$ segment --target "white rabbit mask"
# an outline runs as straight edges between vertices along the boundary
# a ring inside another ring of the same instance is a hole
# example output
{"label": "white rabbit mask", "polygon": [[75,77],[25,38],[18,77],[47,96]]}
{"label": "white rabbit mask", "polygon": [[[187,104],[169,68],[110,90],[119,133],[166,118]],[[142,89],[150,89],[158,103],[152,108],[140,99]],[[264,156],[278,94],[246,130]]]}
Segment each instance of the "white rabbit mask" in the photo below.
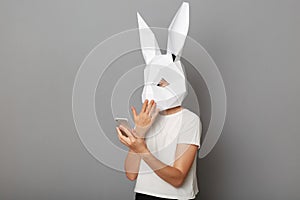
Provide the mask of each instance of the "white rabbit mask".
{"label": "white rabbit mask", "polygon": [[189,26],[189,3],[184,2],[177,12],[168,29],[168,37],[167,54],[162,55],[155,37],[151,30],[139,14],[137,12],[141,49],[146,65],[144,72],[144,86],[142,94],[142,102],[153,99],[156,103],[158,109],[164,110],[181,105],[183,100],[187,95],[187,91],[185,75],[180,60],[179,60],[188,30]]}

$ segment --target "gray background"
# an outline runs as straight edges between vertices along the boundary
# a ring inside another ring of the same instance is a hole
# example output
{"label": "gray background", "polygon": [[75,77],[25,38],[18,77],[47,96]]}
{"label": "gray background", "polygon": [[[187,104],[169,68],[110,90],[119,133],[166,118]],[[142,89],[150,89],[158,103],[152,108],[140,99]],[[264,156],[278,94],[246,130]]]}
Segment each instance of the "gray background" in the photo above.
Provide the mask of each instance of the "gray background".
{"label": "gray background", "polygon": [[[0,88],[1,93],[0,118],[0,199],[110,199],[133,199],[133,191],[134,183],[126,179],[124,174],[102,165],[89,154],[79,140],[73,123],[71,102],[73,82],[77,71],[82,61],[92,48],[111,35],[127,29],[136,28],[136,12],[139,11],[151,26],[167,27],[182,1],[80,1],[76,0],[30,1],[7,0],[0,2]],[[294,0],[200,0],[190,1],[190,26],[189,35],[203,45],[217,64],[224,80],[228,99],[228,108],[227,117],[223,132],[216,146],[209,156],[198,161],[198,175],[200,192],[196,199],[222,200],[227,199],[290,199],[300,199],[300,153],[299,118],[300,108],[299,51],[300,19],[299,15],[300,1]],[[202,106],[209,103],[203,96]],[[202,120],[206,123],[208,115],[204,115]],[[200,85],[199,91],[206,89]]]}

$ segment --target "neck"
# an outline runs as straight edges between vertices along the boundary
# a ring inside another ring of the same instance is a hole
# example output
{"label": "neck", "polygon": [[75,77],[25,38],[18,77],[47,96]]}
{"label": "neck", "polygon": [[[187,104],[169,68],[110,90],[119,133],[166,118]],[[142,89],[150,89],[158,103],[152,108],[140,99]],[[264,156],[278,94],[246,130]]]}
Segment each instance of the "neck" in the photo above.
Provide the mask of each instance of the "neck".
{"label": "neck", "polygon": [[182,106],[178,106],[176,107],[170,108],[159,112],[161,113],[159,114],[166,115],[172,114],[178,112],[184,108]]}

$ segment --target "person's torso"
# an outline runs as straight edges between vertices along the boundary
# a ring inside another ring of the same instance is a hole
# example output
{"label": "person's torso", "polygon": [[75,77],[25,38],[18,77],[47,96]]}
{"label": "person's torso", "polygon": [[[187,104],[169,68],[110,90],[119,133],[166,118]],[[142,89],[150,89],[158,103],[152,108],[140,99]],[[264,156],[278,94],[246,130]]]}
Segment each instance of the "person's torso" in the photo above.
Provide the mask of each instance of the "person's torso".
{"label": "person's torso", "polygon": [[[158,115],[155,122],[149,130],[146,136],[145,140],[148,148],[153,155],[158,159],[164,163],[168,165],[173,166],[175,160],[175,156],[178,136],[179,136],[181,127],[186,123],[192,120],[196,115],[187,109],[183,109],[176,113],[168,115]],[[197,153],[196,155],[193,164],[182,186],[177,188],[168,183],[162,179],[142,160],[141,161],[138,175],[134,191],[136,192],[140,192],[152,195],[156,195],[161,197],[168,198],[186,197],[193,198],[198,191],[197,181],[196,176],[196,161]]]}

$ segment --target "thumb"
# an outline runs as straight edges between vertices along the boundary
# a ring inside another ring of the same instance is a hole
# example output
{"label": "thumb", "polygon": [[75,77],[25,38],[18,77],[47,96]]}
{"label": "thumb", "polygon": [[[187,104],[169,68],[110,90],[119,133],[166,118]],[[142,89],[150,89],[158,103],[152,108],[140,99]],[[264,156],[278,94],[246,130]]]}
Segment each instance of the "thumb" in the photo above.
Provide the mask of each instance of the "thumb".
{"label": "thumb", "polygon": [[136,120],[137,116],[136,110],[133,105],[132,107],[131,105],[131,109],[133,114],[134,120]]}

